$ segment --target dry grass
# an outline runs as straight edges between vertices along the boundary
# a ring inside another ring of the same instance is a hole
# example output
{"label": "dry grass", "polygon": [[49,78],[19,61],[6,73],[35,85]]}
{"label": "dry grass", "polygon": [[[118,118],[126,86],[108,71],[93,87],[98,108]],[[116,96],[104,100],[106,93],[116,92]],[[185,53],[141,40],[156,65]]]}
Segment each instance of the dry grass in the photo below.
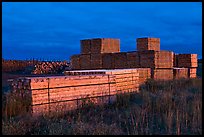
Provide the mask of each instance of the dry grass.
{"label": "dry grass", "polygon": [[[16,109],[20,112],[26,112],[25,106],[26,102],[16,105],[18,99],[14,99],[15,97],[10,95],[11,97],[9,103],[4,102],[2,112],[5,115],[2,119],[2,128],[3,134],[18,134],[25,135],[23,134],[52,135],[124,135],[156,135],[160,134],[193,135],[198,135],[202,134],[202,79],[183,79],[179,80],[174,80],[165,82],[163,81],[156,81],[150,80],[140,89],[140,93],[133,93],[117,94],[117,101],[111,105],[95,106],[91,103],[84,108],[73,111],[67,112],[62,115],[46,115],[38,117],[31,117],[29,114],[21,113],[21,115],[14,111]],[[12,100],[16,100],[15,102],[10,101]],[[12,110],[11,112],[5,110]]]}

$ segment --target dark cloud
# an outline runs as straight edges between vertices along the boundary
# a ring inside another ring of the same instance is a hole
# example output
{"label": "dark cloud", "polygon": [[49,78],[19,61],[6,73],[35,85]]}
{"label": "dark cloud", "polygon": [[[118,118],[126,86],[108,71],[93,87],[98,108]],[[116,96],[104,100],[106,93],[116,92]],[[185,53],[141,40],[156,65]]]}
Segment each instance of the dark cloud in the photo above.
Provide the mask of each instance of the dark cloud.
{"label": "dark cloud", "polygon": [[121,42],[121,51],[128,51],[136,50],[136,38],[141,37],[159,37],[161,40],[161,49],[166,50],[170,50],[181,53],[197,53],[201,59],[202,55],[202,37],[202,5],[199,3],[180,2],[176,3],[166,2],[144,2],[126,2],[77,2],[46,2],[36,3],[28,2],[10,3],[3,2],[2,7],[2,35],[2,52],[4,58],[15,58],[22,59],[32,57],[37,57],[67,59],[72,55],[80,53],[80,40],[82,39],[102,37],[109,38],[119,38]]}

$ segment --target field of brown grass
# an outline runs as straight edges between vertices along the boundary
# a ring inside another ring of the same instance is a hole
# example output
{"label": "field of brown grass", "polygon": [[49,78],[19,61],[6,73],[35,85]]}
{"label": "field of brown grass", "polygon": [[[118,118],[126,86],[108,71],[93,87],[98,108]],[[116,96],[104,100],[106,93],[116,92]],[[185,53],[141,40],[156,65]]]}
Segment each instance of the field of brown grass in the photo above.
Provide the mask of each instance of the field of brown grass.
{"label": "field of brown grass", "polygon": [[19,96],[15,95],[7,95],[7,100],[5,95],[3,96],[2,119],[2,133],[5,135],[75,135],[173,135],[171,134],[180,135],[202,135],[202,78],[197,78],[195,79],[185,79],[166,81],[167,82],[150,80],[144,85],[140,87],[140,93],[132,93],[118,94],[116,103],[100,106],[94,106],[91,102],[84,107],[75,111],[55,113],[49,115],[45,115],[37,117],[31,117],[27,112],[28,101],[21,101]]}

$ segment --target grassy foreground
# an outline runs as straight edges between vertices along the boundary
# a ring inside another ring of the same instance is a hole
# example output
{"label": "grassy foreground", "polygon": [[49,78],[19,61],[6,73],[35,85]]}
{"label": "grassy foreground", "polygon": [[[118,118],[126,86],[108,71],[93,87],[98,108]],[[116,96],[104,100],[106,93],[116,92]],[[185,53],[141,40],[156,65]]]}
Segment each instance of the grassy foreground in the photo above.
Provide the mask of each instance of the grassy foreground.
{"label": "grassy foreground", "polygon": [[99,106],[87,105],[85,108],[61,114],[46,115],[33,118],[26,113],[26,101],[22,102],[19,101],[19,97],[15,95],[6,95],[10,96],[7,100],[3,97],[2,118],[2,133],[8,135],[28,135],[32,134],[41,135],[114,135],[158,135],[162,134],[191,135],[198,135],[202,134],[202,79],[180,79],[182,80],[165,81],[156,81],[150,80],[140,88],[140,93],[126,93],[117,95],[117,102],[110,105]]}

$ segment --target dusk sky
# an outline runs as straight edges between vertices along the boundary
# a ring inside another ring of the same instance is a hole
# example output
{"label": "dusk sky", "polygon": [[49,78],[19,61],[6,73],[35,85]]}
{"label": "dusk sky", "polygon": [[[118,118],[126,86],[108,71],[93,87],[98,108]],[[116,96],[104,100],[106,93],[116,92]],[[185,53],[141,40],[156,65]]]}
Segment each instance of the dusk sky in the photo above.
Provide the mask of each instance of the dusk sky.
{"label": "dusk sky", "polygon": [[193,53],[198,54],[198,58],[202,58],[202,2],[120,2],[2,2],[2,56],[6,59],[19,59],[42,58],[50,60],[69,60],[71,55],[80,53],[80,40],[91,38],[116,38],[120,39],[120,48],[122,52],[136,50],[136,38],[145,37],[156,37],[160,38],[161,45],[160,46],[161,50],[170,50],[176,53]]}

